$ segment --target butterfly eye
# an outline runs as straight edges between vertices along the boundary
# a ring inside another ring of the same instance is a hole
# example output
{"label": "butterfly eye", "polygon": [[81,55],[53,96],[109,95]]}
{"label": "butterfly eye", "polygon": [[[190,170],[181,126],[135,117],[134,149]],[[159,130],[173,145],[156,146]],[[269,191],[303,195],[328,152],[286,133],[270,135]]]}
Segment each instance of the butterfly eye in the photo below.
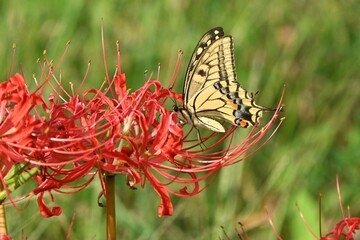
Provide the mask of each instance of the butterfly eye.
{"label": "butterfly eye", "polygon": [[179,107],[175,105],[174,107],[173,105],[173,112],[176,112],[177,114],[178,123],[182,126],[184,126],[187,122],[188,124],[187,117],[188,115],[187,111],[183,108],[179,108]]}

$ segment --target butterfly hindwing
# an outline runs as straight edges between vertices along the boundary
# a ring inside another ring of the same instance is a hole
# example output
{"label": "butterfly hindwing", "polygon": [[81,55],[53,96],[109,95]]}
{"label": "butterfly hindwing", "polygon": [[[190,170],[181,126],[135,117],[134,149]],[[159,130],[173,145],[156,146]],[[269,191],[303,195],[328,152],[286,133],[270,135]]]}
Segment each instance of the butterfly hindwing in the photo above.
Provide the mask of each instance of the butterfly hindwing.
{"label": "butterfly hindwing", "polygon": [[229,84],[226,80],[220,81],[213,85],[210,85],[196,93],[190,101],[189,99],[188,109],[196,109],[195,115],[196,117],[205,116],[223,119],[235,125],[246,127],[249,125],[256,125],[264,110],[264,108],[256,104],[254,100],[245,89],[241,88],[238,84]]}

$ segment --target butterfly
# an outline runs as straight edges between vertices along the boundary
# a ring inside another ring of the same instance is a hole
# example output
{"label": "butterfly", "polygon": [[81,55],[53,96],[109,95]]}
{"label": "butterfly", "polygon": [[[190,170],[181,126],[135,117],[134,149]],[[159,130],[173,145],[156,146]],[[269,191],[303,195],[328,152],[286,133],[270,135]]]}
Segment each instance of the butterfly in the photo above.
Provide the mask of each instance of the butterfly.
{"label": "butterfly", "polygon": [[174,111],[178,113],[178,120],[181,125],[191,124],[195,127],[199,126],[207,128],[215,132],[225,132],[225,127],[217,120],[224,120],[229,122],[236,126],[240,126],[245,128],[251,125],[257,125],[264,111],[273,110],[268,108],[257,105],[254,100],[254,94],[248,92],[240,86],[236,79],[236,75],[234,59],[234,49],[232,36],[225,36],[222,27],[216,27],[205,33],[198,43],[193,53],[185,75],[185,81],[182,94],[183,102],[183,106],[175,106]]}

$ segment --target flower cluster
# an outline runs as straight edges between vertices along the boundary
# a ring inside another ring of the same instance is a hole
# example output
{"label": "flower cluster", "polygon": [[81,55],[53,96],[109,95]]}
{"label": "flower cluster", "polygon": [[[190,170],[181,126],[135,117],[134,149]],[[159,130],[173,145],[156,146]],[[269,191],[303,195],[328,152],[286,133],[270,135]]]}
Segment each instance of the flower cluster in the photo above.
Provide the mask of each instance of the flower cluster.
{"label": "flower cluster", "polygon": [[337,175],[336,178],[337,190],[339,199],[340,207],[342,214],[342,219],[335,225],[334,229],[328,232],[325,236],[320,238],[322,240],[337,240],[342,239],[351,240],[355,240],[355,232],[360,229],[360,218],[356,217],[351,217],[350,214],[350,210],[347,218],[345,215],[340,189],[339,179]]}
{"label": "flower cluster", "polygon": [[323,237],[319,238],[322,240],[336,240],[341,239],[352,240],[356,239],[354,237],[355,232],[360,229],[360,218],[352,217],[349,218],[345,218],[338,222],[333,230],[328,233]]}
{"label": "flower cluster", "polygon": [[[213,133],[200,139],[184,132],[178,123],[176,114],[163,105],[169,98],[182,101],[180,95],[163,86],[156,80],[149,80],[139,89],[131,93],[127,88],[125,75],[121,71],[119,59],[116,74],[112,79],[108,78],[105,90],[93,89],[68,93],[56,77],[52,65],[48,64],[48,72],[43,71],[42,80],[34,92],[30,92],[22,75],[16,74],[0,84],[0,139],[1,169],[0,176],[5,196],[11,199],[10,192],[17,186],[12,186],[9,179],[16,179],[19,186],[22,181],[32,179],[38,184],[27,196],[37,195],[40,209],[43,216],[48,217],[61,214],[61,207],[48,208],[43,198],[46,193],[53,197],[51,192],[72,193],[84,189],[97,175],[102,182],[104,174],[126,175],[130,187],[143,186],[148,182],[160,196],[161,202],[158,211],[158,216],[171,215],[173,211],[170,194],[186,197],[197,194],[207,187],[200,184],[204,179],[213,176],[219,169],[242,160],[256,151],[271,138],[282,122],[276,119],[281,108],[282,96],[277,109],[269,122],[261,128],[253,128],[247,137],[240,143],[232,144],[231,139],[236,128],[232,126],[226,134]],[[228,146],[225,150],[215,151],[216,146],[225,141]],[[51,87],[53,93],[45,100],[45,87]]]}
{"label": "flower cluster", "polygon": [[[321,232],[321,204],[320,207],[320,237],[317,237],[316,235],[306,221],[304,217],[299,208],[298,209],[303,220],[309,232],[313,235],[315,239],[326,240],[341,240],[339,239],[353,240],[357,239],[355,236],[356,231],[360,229],[360,218],[356,217],[352,217],[349,210],[348,216],[345,216],[345,213],[341,196],[339,180],[338,176],[336,176],[337,191],[339,199],[341,214],[342,212],[342,218],[335,226],[335,227],[323,236]],[[277,232],[274,226],[271,224],[278,238],[278,239],[282,239]],[[320,201],[322,197],[320,193]],[[350,208],[347,209],[350,210]]]}

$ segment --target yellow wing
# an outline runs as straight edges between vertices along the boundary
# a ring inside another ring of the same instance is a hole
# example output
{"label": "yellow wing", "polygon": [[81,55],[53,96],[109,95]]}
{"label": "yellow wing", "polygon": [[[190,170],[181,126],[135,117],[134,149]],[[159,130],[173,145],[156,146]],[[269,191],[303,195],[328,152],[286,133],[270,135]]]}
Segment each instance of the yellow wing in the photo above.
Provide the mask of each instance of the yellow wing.
{"label": "yellow wing", "polygon": [[224,37],[224,33],[222,27],[218,27],[208,31],[200,40],[193,53],[187,69],[183,91],[184,104],[186,105],[189,99],[196,93],[203,88],[217,81],[227,79],[232,82],[236,82],[236,74],[234,66],[233,46],[232,37],[228,35]]}
{"label": "yellow wing", "polygon": [[223,81],[219,81],[214,84],[202,89],[193,96],[189,101],[187,108],[194,118],[206,117],[226,120],[234,125],[240,126],[245,128],[251,125],[256,125],[262,116],[263,112],[266,108],[257,105],[252,97],[248,93],[247,91],[242,88],[236,83],[231,84],[224,80]]}
{"label": "yellow wing", "polygon": [[242,88],[236,80],[236,75],[233,50],[233,41],[231,36],[224,36],[223,28],[217,27],[209,31],[201,38],[194,51],[186,73],[183,92],[184,106],[174,109],[179,112],[179,119],[182,124],[189,123],[195,126],[202,126],[216,132],[225,132],[224,128],[217,120],[225,120],[237,126],[246,127],[257,124],[264,111],[269,109],[255,104],[252,94],[250,95]]}

